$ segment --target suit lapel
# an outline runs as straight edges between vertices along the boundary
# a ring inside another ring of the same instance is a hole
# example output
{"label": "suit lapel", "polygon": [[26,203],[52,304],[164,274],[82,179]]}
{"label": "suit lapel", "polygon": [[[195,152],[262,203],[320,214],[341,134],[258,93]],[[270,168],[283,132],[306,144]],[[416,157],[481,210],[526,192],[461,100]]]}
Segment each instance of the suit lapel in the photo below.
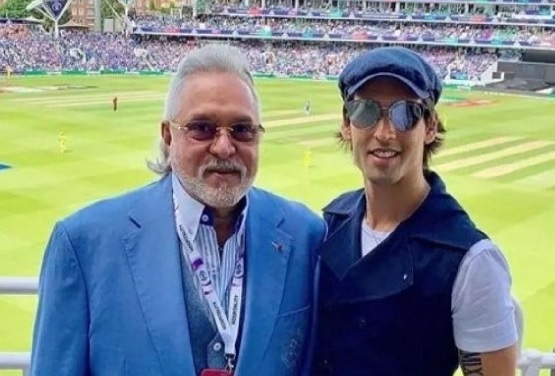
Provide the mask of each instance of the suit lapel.
{"label": "suit lapel", "polygon": [[125,248],[138,297],[153,345],[156,351],[165,375],[194,375],[194,369],[183,290],[180,247],[175,228],[175,219],[173,210],[171,176],[166,177],[147,188],[143,196],[130,211],[130,230],[125,240]]}
{"label": "suit lapel", "polygon": [[341,221],[337,223],[337,228],[330,234],[320,249],[321,262],[328,267],[339,281],[343,280],[348,271],[355,263],[361,259],[361,224],[364,217],[365,209],[365,203],[362,194],[357,203],[347,211],[337,212],[331,210],[327,213],[341,217]]}
{"label": "suit lapel", "polygon": [[271,207],[272,203],[266,201],[262,193],[252,189],[249,193],[249,211],[247,219],[247,236],[246,249],[247,267],[246,271],[247,279],[245,317],[237,370],[239,375],[252,375],[259,374],[259,367],[264,354],[267,350],[280,307],[286,278],[288,261],[292,246],[292,237],[278,227],[283,220],[283,213]]}
{"label": "suit lapel", "polygon": [[362,190],[357,200],[351,202],[347,205],[339,204],[326,209],[326,215],[336,217],[332,220],[337,229],[332,232],[321,248],[321,258],[322,268],[327,268],[331,273],[322,272],[322,278],[329,278],[328,274],[332,276],[333,281],[324,281],[320,285],[330,286],[327,290],[319,292],[322,304],[349,303],[364,300],[377,299],[396,294],[413,284],[413,267],[410,249],[402,229],[407,224],[401,223],[395,231],[369,254],[363,257],[361,253],[361,226],[366,210],[366,203]]}

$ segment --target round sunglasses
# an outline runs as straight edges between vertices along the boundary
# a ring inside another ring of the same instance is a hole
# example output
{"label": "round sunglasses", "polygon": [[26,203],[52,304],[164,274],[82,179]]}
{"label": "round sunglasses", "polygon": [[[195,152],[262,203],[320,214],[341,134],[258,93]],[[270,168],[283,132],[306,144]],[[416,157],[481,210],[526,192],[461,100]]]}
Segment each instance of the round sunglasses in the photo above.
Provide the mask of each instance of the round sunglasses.
{"label": "round sunglasses", "polygon": [[360,129],[368,129],[373,127],[387,114],[389,121],[393,126],[396,131],[403,132],[412,130],[424,116],[426,112],[426,105],[414,101],[400,100],[393,103],[388,107],[383,107],[377,102],[373,100],[352,100],[345,102],[345,106],[348,117],[353,125]]}
{"label": "round sunglasses", "polygon": [[218,126],[215,122],[204,120],[195,120],[189,122],[186,124],[181,124],[173,121],[169,121],[170,125],[178,130],[185,131],[187,136],[198,141],[212,141],[219,135],[222,130],[226,129],[233,140],[240,142],[251,142],[255,140],[260,133],[264,132],[264,128],[260,125],[239,122],[226,127]]}

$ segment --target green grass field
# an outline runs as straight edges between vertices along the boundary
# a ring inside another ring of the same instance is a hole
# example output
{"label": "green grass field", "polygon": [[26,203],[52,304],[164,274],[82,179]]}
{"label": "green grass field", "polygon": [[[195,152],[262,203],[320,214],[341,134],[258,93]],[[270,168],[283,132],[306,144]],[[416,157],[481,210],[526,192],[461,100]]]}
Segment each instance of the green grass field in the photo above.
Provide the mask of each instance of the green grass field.
{"label": "green grass field", "polygon": [[[0,170],[0,275],[33,276],[38,274],[45,242],[55,221],[91,201],[144,184],[157,178],[145,168],[145,159],[154,156],[168,77],[83,77],[54,76],[38,78],[0,78],[0,164],[12,166]],[[449,188],[473,216],[476,222],[503,248],[512,269],[515,294],[523,304],[526,321],[525,347],[551,351],[555,345],[555,156],[555,102],[550,100],[479,94],[469,91],[447,91],[440,109],[448,128],[446,147],[434,158],[434,167],[444,176]],[[292,198],[304,201],[317,211],[339,192],[361,186],[361,179],[348,154],[339,148],[332,137],[339,124],[340,104],[335,83],[259,79],[257,83],[261,94],[266,131],[261,152],[261,168],[256,184]],[[0,296],[0,351],[28,351],[37,297],[16,297]],[[58,138],[61,131],[66,134],[68,153],[59,152]],[[314,166],[305,170],[302,156],[310,148]],[[307,117],[302,110],[307,98],[313,102],[313,114]],[[120,109],[114,114],[110,102],[116,94],[120,100]],[[24,87],[37,90],[22,93]]]}

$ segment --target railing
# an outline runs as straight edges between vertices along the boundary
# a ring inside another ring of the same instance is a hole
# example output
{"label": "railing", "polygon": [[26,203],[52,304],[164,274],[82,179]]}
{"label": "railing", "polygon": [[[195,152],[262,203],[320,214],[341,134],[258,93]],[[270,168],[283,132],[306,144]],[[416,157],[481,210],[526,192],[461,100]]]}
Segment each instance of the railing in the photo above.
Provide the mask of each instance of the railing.
{"label": "railing", "polygon": [[518,367],[521,371],[521,376],[539,376],[542,369],[551,369],[551,376],[555,376],[555,353],[543,353],[536,350],[530,350],[522,351],[519,361]]}
{"label": "railing", "polygon": [[[539,376],[541,371],[547,369],[551,369],[551,376],[555,376],[555,353],[543,353],[532,349],[522,351],[519,360],[518,367],[521,371],[521,376]],[[38,278],[0,277],[0,294],[20,295],[37,294],[38,290]],[[30,360],[30,353],[0,353],[0,369],[21,370],[24,376],[28,375]]]}
{"label": "railing", "polygon": [[0,277],[0,295],[12,294],[13,295],[33,295],[37,294],[38,290],[38,278],[18,277]]}
{"label": "railing", "polygon": [[5,370],[21,370],[23,376],[27,376],[29,371],[30,357],[30,353],[0,353],[0,370],[4,369]]}
{"label": "railing", "polygon": [[[0,277],[0,295],[35,295],[38,291],[38,278],[12,277]],[[14,352],[4,353],[0,352],[0,370],[21,370],[23,376],[28,375],[30,360],[30,353],[22,352]]]}

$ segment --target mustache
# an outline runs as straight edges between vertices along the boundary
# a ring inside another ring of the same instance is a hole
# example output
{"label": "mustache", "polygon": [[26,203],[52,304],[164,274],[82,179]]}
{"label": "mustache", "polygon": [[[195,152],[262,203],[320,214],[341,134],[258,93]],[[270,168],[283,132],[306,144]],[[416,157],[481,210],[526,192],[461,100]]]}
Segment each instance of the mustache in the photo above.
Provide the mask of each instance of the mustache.
{"label": "mustache", "polygon": [[200,167],[199,172],[201,176],[208,172],[231,173],[238,173],[242,177],[246,176],[247,170],[246,172],[246,167],[242,164],[238,162],[229,160],[213,160]]}

